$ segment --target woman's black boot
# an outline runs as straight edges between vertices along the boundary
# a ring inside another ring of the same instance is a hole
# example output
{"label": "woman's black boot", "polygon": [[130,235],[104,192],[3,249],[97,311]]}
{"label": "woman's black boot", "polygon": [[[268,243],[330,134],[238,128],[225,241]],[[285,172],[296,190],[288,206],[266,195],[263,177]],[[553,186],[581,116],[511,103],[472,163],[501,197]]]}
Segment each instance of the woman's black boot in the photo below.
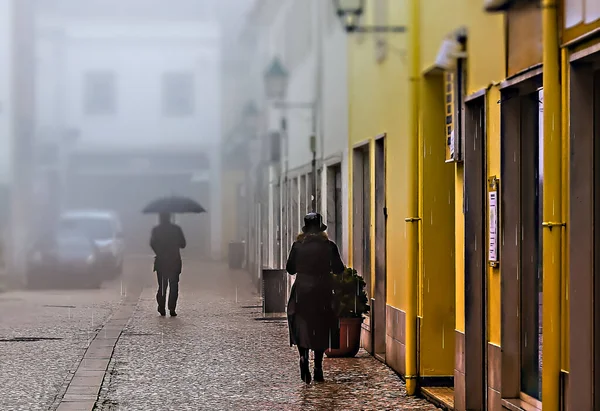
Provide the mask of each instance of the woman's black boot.
{"label": "woman's black boot", "polygon": [[314,381],[317,382],[324,382],[324,379],[323,372],[322,368],[315,368],[314,371]]}
{"label": "woman's black boot", "polygon": [[309,364],[308,350],[299,349],[300,353],[300,358],[299,362],[301,375],[301,378],[305,383],[310,384],[311,380],[311,375],[310,371]]}
{"label": "woman's black boot", "polygon": [[323,357],[324,353],[320,351],[315,351],[315,358],[314,377],[314,381],[317,382],[324,382],[323,370],[322,367]]}
{"label": "woman's black boot", "polygon": [[306,358],[301,356],[300,360],[300,364],[301,378],[306,384],[310,384],[311,380],[311,375],[308,362]]}

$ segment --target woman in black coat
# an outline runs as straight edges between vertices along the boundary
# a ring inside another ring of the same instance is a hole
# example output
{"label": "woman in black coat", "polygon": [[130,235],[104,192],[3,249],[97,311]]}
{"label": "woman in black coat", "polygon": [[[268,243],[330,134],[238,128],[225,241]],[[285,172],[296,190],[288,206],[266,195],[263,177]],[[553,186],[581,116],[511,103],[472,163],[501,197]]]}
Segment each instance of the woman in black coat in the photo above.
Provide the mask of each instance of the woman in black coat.
{"label": "woman in black coat", "polygon": [[310,213],[305,216],[302,231],[293,245],[288,258],[286,269],[289,274],[297,276],[292,288],[288,304],[287,311],[291,345],[297,345],[300,356],[300,364],[301,378],[305,383],[310,383],[311,377],[309,366],[309,351],[314,350],[314,380],[320,382],[324,381],[322,366],[324,352],[329,348],[335,349],[339,347],[339,320],[334,309],[333,283],[331,273],[341,273],[345,268],[340,256],[337,245],[329,240],[325,231],[327,226],[322,223],[322,216],[317,213]]}

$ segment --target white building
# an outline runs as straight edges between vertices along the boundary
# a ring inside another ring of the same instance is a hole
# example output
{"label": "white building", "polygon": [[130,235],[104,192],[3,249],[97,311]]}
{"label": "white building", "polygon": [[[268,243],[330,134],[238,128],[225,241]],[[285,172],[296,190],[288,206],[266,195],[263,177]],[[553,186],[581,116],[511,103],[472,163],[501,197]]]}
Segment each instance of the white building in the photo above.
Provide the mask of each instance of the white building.
{"label": "white building", "polygon": [[[251,261],[258,260],[258,266],[274,268],[282,267],[291,244],[300,230],[303,216],[312,210],[312,155],[309,137],[316,134],[317,209],[327,220],[329,236],[338,243],[343,254],[347,256],[347,207],[342,202],[347,196],[347,163],[348,131],[347,84],[347,56],[346,37],[333,8],[332,2],[317,0],[255,0],[246,22],[244,37],[254,37],[252,57],[247,63],[246,71],[250,84],[244,88],[245,98],[237,98],[241,105],[253,100],[261,109],[261,163],[254,168],[263,173],[263,187],[258,187],[257,201],[260,205],[261,216],[253,220],[261,229],[254,240],[258,247],[249,247],[250,252],[259,253],[259,256],[249,256]],[[263,74],[278,60],[288,74],[288,86],[283,99],[266,98]],[[250,214],[256,216],[256,207]]]}
{"label": "white building", "polygon": [[54,179],[44,192],[52,194],[58,181],[66,182],[67,192],[62,193],[63,206],[112,208],[120,213],[134,252],[147,252],[147,237],[154,219],[140,215],[143,204],[160,195],[179,194],[195,198],[208,209],[208,214],[181,217],[191,248],[202,254],[220,256],[221,211],[219,186],[221,125],[220,114],[220,28],[213,1],[180,0],[176,6],[154,0],[85,0],[48,0],[40,3],[37,24],[37,131],[41,161],[44,165],[39,175],[52,175]]}

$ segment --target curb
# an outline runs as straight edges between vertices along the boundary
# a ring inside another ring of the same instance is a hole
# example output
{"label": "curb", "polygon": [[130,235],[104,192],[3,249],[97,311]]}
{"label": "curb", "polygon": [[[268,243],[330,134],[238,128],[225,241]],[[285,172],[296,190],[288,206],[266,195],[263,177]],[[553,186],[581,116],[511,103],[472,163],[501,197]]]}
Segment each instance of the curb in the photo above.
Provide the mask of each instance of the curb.
{"label": "curb", "polygon": [[110,378],[110,365],[114,351],[122,332],[130,321],[138,306],[143,287],[136,287],[133,291],[122,298],[120,304],[113,312],[100,328],[99,327],[89,343],[63,388],[60,399],[54,409],[58,411],[92,411],[98,408],[99,395],[105,380]]}

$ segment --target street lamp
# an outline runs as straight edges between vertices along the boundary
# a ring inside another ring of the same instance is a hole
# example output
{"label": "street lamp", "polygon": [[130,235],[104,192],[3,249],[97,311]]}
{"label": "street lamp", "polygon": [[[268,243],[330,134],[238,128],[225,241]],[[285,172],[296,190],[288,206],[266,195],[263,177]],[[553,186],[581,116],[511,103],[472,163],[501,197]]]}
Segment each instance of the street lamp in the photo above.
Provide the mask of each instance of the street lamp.
{"label": "street lamp", "polygon": [[365,10],[365,0],[333,0],[334,5],[337,14],[344,26],[346,33],[360,32],[364,33],[369,32],[377,32],[381,33],[386,32],[405,32],[407,27],[401,26],[360,26],[359,21]]}
{"label": "street lamp", "polygon": [[265,72],[264,77],[264,81],[266,89],[266,94],[269,99],[280,100],[285,99],[288,83],[288,73],[279,59],[275,58],[269,67]]}
{"label": "street lamp", "polygon": [[259,115],[259,111],[254,101],[249,101],[246,105],[243,110],[242,117],[243,126],[245,131],[249,131],[252,135],[252,139],[254,139],[258,128]]}
{"label": "street lamp", "polygon": [[[316,212],[316,207],[317,203],[316,194],[317,179],[316,172],[316,128],[317,120],[316,101],[306,102],[289,102],[285,101],[287,91],[289,76],[287,70],[278,58],[274,58],[265,73],[264,77],[265,93],[269,99],[275,100],[273,104],[275,108],[286,109],[292,108],[299,109],[307,109],[311,110],[312,134],[309,140],[313,156],[312,167],[313,171],[312,198],[311,208]],[[286,160],[285,171],[287,180],[287,134],[284,129],[287,122],[284,116],[281,121],[283,134],[286,140]]]}

